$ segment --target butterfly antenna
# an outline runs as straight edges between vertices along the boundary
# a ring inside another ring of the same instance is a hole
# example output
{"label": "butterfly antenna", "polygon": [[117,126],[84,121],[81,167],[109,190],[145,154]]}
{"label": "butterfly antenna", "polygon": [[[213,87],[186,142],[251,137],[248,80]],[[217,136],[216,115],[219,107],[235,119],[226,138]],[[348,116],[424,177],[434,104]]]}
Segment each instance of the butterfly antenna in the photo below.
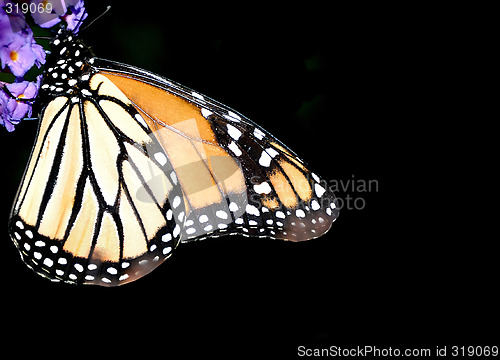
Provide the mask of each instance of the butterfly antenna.
{"label": "butterfly antenna", "polygon": [[[102,13],[83,28],[80,30],[82,31],[86,29],[92,25],[95,22],[107,13],[111,8],[111,7],[112,6],[108,5],[105,11]],[[80,21],[82,20],[81,18]]]}

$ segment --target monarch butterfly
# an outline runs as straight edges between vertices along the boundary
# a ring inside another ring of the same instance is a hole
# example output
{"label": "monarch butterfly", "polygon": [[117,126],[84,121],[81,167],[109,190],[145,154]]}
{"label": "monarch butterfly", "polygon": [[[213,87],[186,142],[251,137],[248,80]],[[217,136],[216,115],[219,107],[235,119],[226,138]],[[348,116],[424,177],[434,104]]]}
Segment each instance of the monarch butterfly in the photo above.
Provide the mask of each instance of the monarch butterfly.
{"label": "monarch butterfly", "polygon": [[334,195],[322,179],[308,169],[303,161],[282,143],[248,118],[212,99],[156,74],[128,65],[95,57],[73,32],[61,28],[52,41],[37,102],[41,110],[37,137],[9,219],[9,232],[25,263],[37,273],[54,281],[107,286],[122,285],[144,276],[168,258],[179,243],[231,234],[301,241],[319,237],[329,230],[339,211]]}

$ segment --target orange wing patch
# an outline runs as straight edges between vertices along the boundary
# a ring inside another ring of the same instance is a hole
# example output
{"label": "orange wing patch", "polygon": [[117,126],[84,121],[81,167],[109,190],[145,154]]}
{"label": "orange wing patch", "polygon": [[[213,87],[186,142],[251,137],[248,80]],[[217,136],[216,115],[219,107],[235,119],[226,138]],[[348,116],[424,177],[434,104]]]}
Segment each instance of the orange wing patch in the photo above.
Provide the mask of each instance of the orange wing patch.
{"label": "orange wing patch", "polygon": [[290,153],[291,152],[279,144],[273,141],[269,143],[274,147],[279,150],[285,155],[287,159],[294,163],[298,168],[305,172],[306,172],[310,171],[305,167],[303,163],[297,159],[294,155]]}
{"label": "orange wing patch", "polygon": [[[209,122],[202,116],[200,108],[174,95],[156,87],[136,80],[103,72],[102,78],[106,78],[114,83],[117,88],[115,92],[123,92],[132,102],[162,146],[176,172],[178,180],[182,187],[188,204],[191,208],[198,209],[214,203],[219,203],[223,201],[223,197],[231,193],[241,194],[246,191],[245,179],[239,164],[221,147],[217,143]],[[144,93],[148,93],[147,97],[139,96]],[[108,84],[106,90],[110,91]]]}
{"label": "orange wing patch", "polygon": [[312,191],[309,181],[304,174],[295,166],[291,163],[284,160],[279,160],[278,162],[287,176],[293,187],[303,202],[307,202],[311,199]]}

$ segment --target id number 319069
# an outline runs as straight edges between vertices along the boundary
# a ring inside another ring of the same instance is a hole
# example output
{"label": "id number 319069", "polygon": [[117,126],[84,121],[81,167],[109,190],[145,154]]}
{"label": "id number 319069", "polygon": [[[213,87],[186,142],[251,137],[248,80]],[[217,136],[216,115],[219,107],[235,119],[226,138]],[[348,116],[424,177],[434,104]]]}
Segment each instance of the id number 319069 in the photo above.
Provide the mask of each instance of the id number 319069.
{"label": "id number 319069", "polygon": [[499,355],[499,346],[474,346],[451,346],[451,356],[470,357],[478,357],[482,356],[487,357],[489,356],[496,357]]}
{"label": "id number 319069", "polygon": [[17,14],[21,13],[25,14],[29,12],[33,14],[34,13],[40,13],[38,14],[45,13],[50,14],[53,9],[53,5],[49,2],[40,2],[39,4],[33,3],[14,3],[8,2],[5,7],[5,11],[8,15],[12,13]]}

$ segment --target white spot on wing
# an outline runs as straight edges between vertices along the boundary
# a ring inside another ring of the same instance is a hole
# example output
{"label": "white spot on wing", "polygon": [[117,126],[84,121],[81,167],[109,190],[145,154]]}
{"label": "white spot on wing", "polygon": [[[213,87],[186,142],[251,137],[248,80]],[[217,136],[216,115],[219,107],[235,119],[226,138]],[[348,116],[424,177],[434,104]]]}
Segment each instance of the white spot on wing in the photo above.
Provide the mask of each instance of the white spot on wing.
{"label": "white spot on wing", "polygon": [[279,154],[275,149],[271,148],[267,148],[266,151],[272,158],[276,157]]}
{"label": "white spot on wing", "polygon": [[170,177],[175,185],[177,185],[178,181],[176,173],[173,170],[170,174]]}
{"label": "white spot on wing", "polygon": [[242,155],[242,153],[238,146],[237,145],[233,140],[228,146],[228,148],[236,155],[234,156],[238,156],[238,157]]}
{"label": "white spot on wing", "polygon": [[163,166],[167,163],[167,159],[165,155],[161,152],[158,152],[154,154],[154,158]]}
{"label": "white spot on wing", "polygon": [[284,219],[285,218],[285,214],[281,211],[277,211],[276,213],[276,217]]}
{"label": "white spot on wing", "polygon": [[74,268],[79,272],[83,272],[84,269],[82,265],[77,263],[75,265],[74,263]]}
{"label": "white spot on wing", "polygon": [[193,91],[192,94],[192,96],[200,100],[204,100],[204,97],[200,94],[197,93]]}
{"label": "white spot on wing", "polygon": [[300,218],[304,218],[306,215],[304,211],[302,209],[298,209],[297,211],[296,209],[296,216]]}
{"label": "white spot on wing", "polygon": [[316,183],[314,186],[316,195],[319,197],[321,197],[326,191],[327,190],[320,185]]}
{"label": "white spot on wing", "polygon": [[246,207],[246,211],[247,213],[252,215],[259,216],[260,214],[258,209],[254,206],[250,204],[247,204]]}
{"label": "white spot on wing", "polygon": [[47,258],[45,258],[43,262],[43,264],[47,266],[48,267],[52,267],[53,263],[53,261],[51,259]]}
{"label": "white spot on wing", "polygon": [[174,229],[173,232],[173,236],[176,237],[180,234],[180,226],[177,224]]}
{"label": "white spot on wing", "polygon": [[260,165],[265,167],[269,167],[272,159],[266,151],[262,151],[261,155],[259,159],[259,163]]}
{"label": "white spot on wing", "polygon": [[209,116],[213,114],[213,112],[205,108],[202,108],[201,111],[202,116],[206,118],[207,120]]}
{"label": "white spot on wing", "polygon": [[242,134],[240,130],[230,124],[227,124],[228,133],[234,140],[238,140]]}
{"label": "white spot on wing", "polygon": [[234,119],[241,120],[241,117],[235,113],[231,111],[228,111],[228,115],[234,118]]}
{"label": "white spot on wing", "polygon": [[162,236],[162,242],[166,242],[171,241],[172,237],[173,236],[169,233],[168,233]]}
{"label": "white spot on wing", "polygon": [[256,138],[260,140],[262,140],[265,136],[265,134],[260,130],[261,129],[255,128],[253,133]]}
{"label": "white spot on wing", "polygon": [[271,188],[269,184],[266,182],[262,182],[264,183],[254,185],[254,191],[255,189],[256,193],[263,194],[268,194],[271,192]]}
{"label": "white spot on wing", "polygon": [[235,212],[239,209],[237,204],[233,202],[232,201],[229,205],[229,209],[231,212]]}
{"label": "white spot on wing", "polygon": [[135,117],[135,118],[143,127],[147,128],[147,124],[146,123],[142,117],[138,112],[134,117]]}
{"label": "white spot on wing", "polygon": [[227,213],[226,212],[222,210],[218,210],[216,213],[216,216],[222,219],[227,219],[228,217]]}
{"label": "white spot on wing", "polygon": [[162,252],[163,252],[164,255],[166,255],[171,252],[172,248],[170,247],[165,247]]}

